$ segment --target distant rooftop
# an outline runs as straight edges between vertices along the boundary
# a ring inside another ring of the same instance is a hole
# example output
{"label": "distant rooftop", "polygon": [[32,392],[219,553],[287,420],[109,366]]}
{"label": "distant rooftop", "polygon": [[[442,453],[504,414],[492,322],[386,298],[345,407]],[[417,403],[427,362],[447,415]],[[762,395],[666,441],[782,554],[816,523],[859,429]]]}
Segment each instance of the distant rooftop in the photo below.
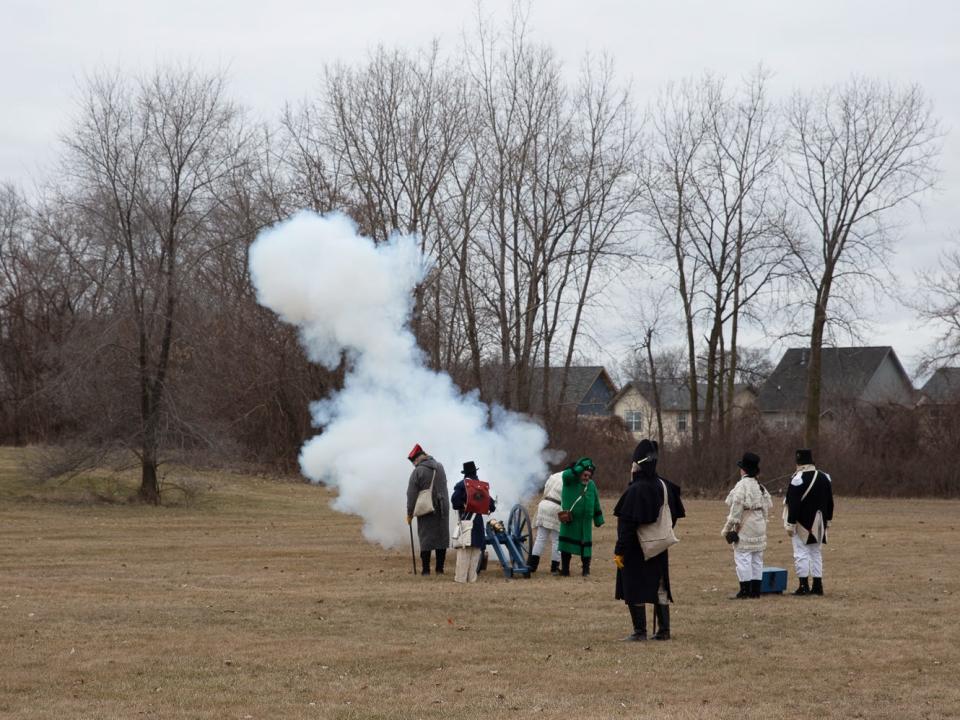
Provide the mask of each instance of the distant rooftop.
{"label": "distant rooftop", "polygon": [[[891,346],[878,346],[874,347],[856,347],[822,348],[822,381],[821,402],[825,405],[861,398],[868,385],[883,362],[889,356],[909,385],[909,379]],[[757,399],[757,406],[764,412],[801,412],[805,409],[806,387],[810,352],[809,348],[790,348],[784,355],[771,375],[760,388]]]}
{"label": "distant rooftop", "polygon": [[960,402],[960,367],[945,367],[937,370],[925,384],[921,390],[921,394],[929,402],[935,404],[951,404]]}

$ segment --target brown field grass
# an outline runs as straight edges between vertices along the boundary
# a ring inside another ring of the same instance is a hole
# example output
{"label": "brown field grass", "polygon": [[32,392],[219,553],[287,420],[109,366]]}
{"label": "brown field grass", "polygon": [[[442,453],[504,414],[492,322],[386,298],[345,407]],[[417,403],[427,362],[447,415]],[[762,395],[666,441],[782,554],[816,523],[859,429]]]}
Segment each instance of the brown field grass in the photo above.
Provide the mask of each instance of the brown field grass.
{"label": "brown field grass", "polygon": [[[839,499],[831,543],[825,552],[826,598],[798,599],[786,596],[734,602],[726,597],[736,586],[729,549],[718,536],[726,509],[719,501],[691,500],[670,560],[677,603],[672,607],[673,641],[622,644],[629,622],[625,606],[613,600],[613,518],[594,536],[598,549],[592,578],[504,580],[495,563],[474,587],[457,586],[451,576],[423,578],[411,575],[409,551],[385,551],[362,541],[357,520],[329,510],[330,492],[304,484],[222,473],[197,473],[190,478],[202,491],[192,503],[158,508],[84,501],[92,490],[25,485],[18,469],[24,451],[0,449],[0,716],[7,718],[578,718],[944,718],[960,716],[958,601],[960,597],[960,502]],[[775,531],[766,564],[792,568],[788,543]],[[95,478],[88,483],[122,486],[127,479]]]}

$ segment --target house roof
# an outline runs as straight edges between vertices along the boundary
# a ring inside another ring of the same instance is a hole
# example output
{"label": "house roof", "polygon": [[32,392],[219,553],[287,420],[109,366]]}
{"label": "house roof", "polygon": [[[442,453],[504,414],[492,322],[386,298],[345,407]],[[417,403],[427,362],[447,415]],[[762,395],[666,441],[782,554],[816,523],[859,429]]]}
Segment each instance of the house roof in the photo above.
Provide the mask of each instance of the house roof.
{"label": "house roof", "polygon": [[[690,407],[689,387],[685,382],[672,380],[665,380],[657,382],[657,387],[660,397],[660,406],[662,411],[688,411]],[[655,405],[652,383],[648,381],[630,381],[614,397],[610,403],[611,407],[627,393],[630,389],[634,389],[652,405]],[[706,385],[698,385],[698,409],[703,410],[706,390]]]}
{"label": "house roof", "polygon": [[[870,381],[883,362],[889,357],[907,384],[912,387],[908,377],[892,347],[888,346],[822,348],[822,378],[821,403],[824,405],[861,398]],[[807,373],[810,348],[790,348],[784,355],[773,372],[760,388],[756,402],[762,412],[801,412],[805,409]]]}
{"label": "house roof", "polygon": [[[564,367],[552,367],[548,369],[550,401],[556,407],[575,407],[581,404],[598,378],[610,389],[611,394],[616,393],[616,387],[603,366],[571,366],[568,370],[567,383],[563,396],[560,398],[560,390],[563,379]],[[536,411],[540,410],[545,377],[544,368],[534,368],[531,379],[531,407]]]}
{"label": "house roof", "polygon": [[935,404],[950,404],[960,402],[960,367],[944,367],[938,369],[925,384],[922,388],[921,392],[926,401]]}

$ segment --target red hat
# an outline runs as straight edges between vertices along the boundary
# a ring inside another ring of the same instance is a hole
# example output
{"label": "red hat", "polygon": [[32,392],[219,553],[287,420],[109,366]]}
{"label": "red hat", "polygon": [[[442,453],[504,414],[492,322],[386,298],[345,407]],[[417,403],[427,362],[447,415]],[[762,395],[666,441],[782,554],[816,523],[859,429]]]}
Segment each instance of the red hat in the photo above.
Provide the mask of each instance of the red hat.
{"label": "red hat", "polygon": [[415,445],[412,449],[408,455],[408,458],[412,463],[419,455],[424,454],[424,450],[422,448],[419,444],[415,444]]}

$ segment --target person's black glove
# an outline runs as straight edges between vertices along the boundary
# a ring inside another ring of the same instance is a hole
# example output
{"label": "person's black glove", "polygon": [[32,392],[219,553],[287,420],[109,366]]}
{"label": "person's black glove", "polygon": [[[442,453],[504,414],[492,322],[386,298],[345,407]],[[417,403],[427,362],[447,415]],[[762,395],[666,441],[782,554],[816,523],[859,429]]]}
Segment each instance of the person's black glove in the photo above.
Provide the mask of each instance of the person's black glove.
{"label": "person's black glove", "polygon": [[732,544],[739,541],[739,536],[737,532],[733,530],[727,532],[724,536],[725,539],[728,544]]}

